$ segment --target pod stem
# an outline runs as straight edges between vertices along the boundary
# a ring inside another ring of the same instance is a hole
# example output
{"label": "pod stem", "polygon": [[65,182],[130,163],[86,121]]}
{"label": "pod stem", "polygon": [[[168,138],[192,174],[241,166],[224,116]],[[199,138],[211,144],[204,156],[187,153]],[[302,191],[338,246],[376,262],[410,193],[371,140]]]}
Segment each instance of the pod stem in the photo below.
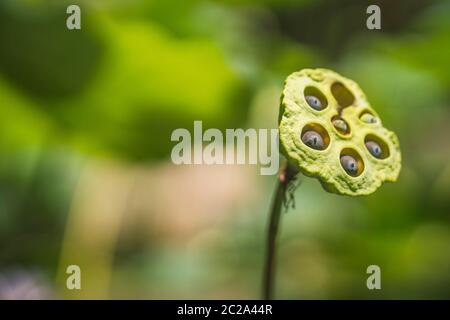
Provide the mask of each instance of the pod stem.
{"label": "pod stem", "polygon": [[273,200],[269,220],[269,224],[267,234],[266,255],[263,279],[263,299],[267,300],[272,299],[274,290],[275,264],[276,246],[282,207],[287,204],[289,183],[293,181],[297,174],[297,170],[287,161],[285,161],[280,169],[276,191]]}

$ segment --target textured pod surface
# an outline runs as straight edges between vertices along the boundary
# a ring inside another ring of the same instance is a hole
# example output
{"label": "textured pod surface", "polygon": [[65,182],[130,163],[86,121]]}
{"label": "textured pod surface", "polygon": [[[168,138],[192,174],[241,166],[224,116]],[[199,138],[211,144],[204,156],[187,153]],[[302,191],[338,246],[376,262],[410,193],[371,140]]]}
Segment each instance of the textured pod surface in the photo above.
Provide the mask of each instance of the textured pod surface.
{"label": "textured pod surface", "polygon": [[[401,168],[401,154],[397,136],[391,131],[383,127],[381,120],[375,111],[370,105],[364,93],[356,83],[330,70],[322,69],[304,69],[289,76],[286,80],[281,99],[279,122],[280,142],[280,150],[305,175],[318,178],[327,191],[347,195],[366,195],[374,192],[384,182],[395,182],[398,176]],[[301,140],[304,133],[312,130],[323,136],[326,146],[323,150],[313,149]],[[358,168],[356,175],[350,175],[342,166],[341,157],[353,157],[357,163]],[[318,98],[323,109],[312,108],[306,98],[312,96]],[[375,157],[367,147],[375,144],[381,148],[379,157]],[[336,123],[335,118],[343,119],[349,130],[339,130],[340,123]]]}

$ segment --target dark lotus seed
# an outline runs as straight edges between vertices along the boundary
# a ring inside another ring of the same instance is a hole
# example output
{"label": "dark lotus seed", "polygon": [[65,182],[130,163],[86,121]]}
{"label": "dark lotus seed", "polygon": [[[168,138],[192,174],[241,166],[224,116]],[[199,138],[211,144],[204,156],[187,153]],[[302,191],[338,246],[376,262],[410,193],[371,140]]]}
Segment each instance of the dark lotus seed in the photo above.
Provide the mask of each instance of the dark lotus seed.
{"label": "dark lotus seed", "polygon": [[316,110],[322,110],[322,104],[320,100],[316,97],[314,96],[306,96],[305,98],[309,106]]}
{"label": "dark lotus seed", "polygon": [[334,126],[339,132],[343,133],[347,133],[348,131],[348,126],[346,122],[344,120],[340,119],[333,119],[332,122]]}
{"label": "dark lotus seed", "polygon": [[302,136],[302,141],[308,146],[312,148],[317,150],[321,150],[324,149],[324,142],[322,136],[318,133],[314,131],[306,131]]}
{"label": "dark lotus seed", "polygon": [[358,164],[354,157],[353,157],[349,155],[343,155],[342,157],[341,155],[340,161],[342,166],[347,173],[353,176],[358,172]]}
{"label": "dark lotus seed", "polygon": [[366,141],[365,144],[367,148],[372,155],[377,158],[380,158],[382,154],[382,150],[379,144],[373,141]]}

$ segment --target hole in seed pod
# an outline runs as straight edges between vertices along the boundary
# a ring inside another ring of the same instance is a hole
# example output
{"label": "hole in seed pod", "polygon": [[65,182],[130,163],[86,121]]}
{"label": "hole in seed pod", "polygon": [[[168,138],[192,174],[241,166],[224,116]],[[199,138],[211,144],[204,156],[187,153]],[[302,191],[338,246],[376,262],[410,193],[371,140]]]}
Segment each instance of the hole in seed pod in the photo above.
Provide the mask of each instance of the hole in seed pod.
{"label": "hole in seed pod", "polygon": [[340,133],[346,135],[350,133],[350,127],[346,121],[345,120],[338,116],[334,116],[331,121],[335,129]]}
{"label": "hole in seed pod", "polygon": [[330,142],[330,138],[328,133],[321,125],[317,124],[307,124],[303,129],[301,135],[301,139],[304,144],[313,149],[318,150],[325,150],[328,146]]}
{"label": "hole in seed pod", "polygon": [[310,107],[314,109],[319,111],[324,109],[326,108],[328,103],[327,100],[321,91],[315,87],[305,87],[304,94],[305,100]]}
{"label": "hole in seed pod", "polygon": [[374,135],[370,134],[365,137],[365,145],[370,154],[374,157],[378,159],[383,159],[388,158],[390,154],[388,145],[380,138]]}
{"label": "hole in seed pod", "polygon": [[354,150],[350,148],[346,148],[341,151],[340,157],[340,161],[341,165],[347,174],[351,176],[356,177],[360,175],[364,170],[364,163],[360,155]]}
{"label": "hole in seed pod", "polygon": [[377,118],[371,113],[367,111],[363,111],[360,116],[360,120],[365,123],[372,124],[373,124],[377,122]]}
{"label": "hole in seed pod", "polygon": [[351,93],[349,89],[339,82],[336,82],[332,84],[331,88],[331,92],[341,108],[344,108],[349,106],[353,104],[355,99],[353,94]]}

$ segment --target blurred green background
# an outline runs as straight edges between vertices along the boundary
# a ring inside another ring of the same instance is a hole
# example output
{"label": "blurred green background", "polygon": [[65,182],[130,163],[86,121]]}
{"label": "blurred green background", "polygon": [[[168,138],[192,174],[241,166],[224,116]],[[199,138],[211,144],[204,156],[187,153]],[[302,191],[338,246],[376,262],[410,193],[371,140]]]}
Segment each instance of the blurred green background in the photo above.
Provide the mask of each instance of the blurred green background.
{"label": "blurred green background", "polygon": [[[1,0],[0,5],[0,298],[126,298],[151,299],[260,298],[267,212],[277,177],[260,175],[256,166],[173,166],[170,160],[170,133],[177,128],[192,128],[194,120],[203,120],[203,128],[276,128],[280,90],[287,75],[303,68],[328,67],[358,82],[383,120],[384,125],[398,134],[403,154],[403,168],[398,183],[384,185],[369,197],[351,198],[325,193],[317,181],[305,177],[295,194],[296,208],[283,215],[278,255],[276,297],[284,299],[311,299],[450,298],[450,2],[442,0],[378,1],[224,0],[220,1],[174,0],[87,1]],[[82,8],[82,30],[69,31],[66,27],[66,5],[77,3]],[[382,30],[366,30],[366,7],[372,3],[381,6]],[[68,291],[65,286],[67,265],[80,265],[82,290]],[[373,263],[381,267],[382,290],[368,290],[366,268]]]}

